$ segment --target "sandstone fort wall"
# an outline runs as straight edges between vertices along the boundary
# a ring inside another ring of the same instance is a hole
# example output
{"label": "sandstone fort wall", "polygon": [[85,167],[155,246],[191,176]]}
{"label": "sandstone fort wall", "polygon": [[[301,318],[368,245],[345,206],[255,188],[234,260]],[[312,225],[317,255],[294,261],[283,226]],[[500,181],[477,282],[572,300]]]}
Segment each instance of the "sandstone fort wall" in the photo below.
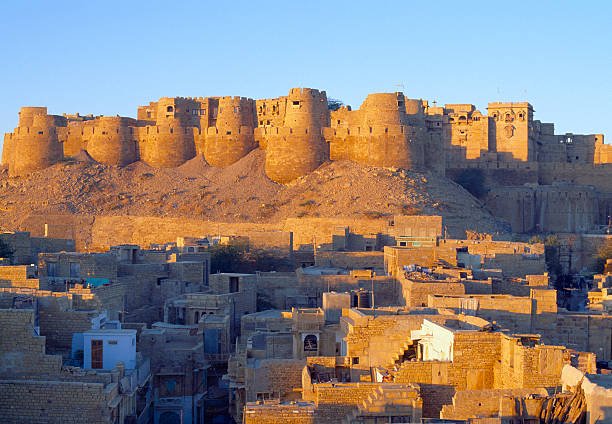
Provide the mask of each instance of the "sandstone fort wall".
{"label": "sandstone fort wall", "polygon": [[2,162],[14,177],[45,168],[85,150],[97,162],[120,166],[139,160],[156,167],[175,167],[201,153],[211,165],[222,167],[232,164],[258,146],[266,151],[265,170],[272,180],[285,183],[307,174],[327,160],[351,160],[365,165],[430,170],[455,177],[463,170],[472,168],[484,170],[487,188],[499,185],[518,185],[529,182],[544,184],[570,179],[570,183],[593,184],[600,192],[611,192],[609,166],[612,160],[612,146],[606,145],[602,134],[554,134],[554,125],[534,120],[530,103],[489,103],[487,116],[470,104],[450,104],[440,107],[419,99],[407,99],[403,93],[377,93],[368,95],[358,110],[345,107],[329,112],[326,92],[307,88],[292,88],[287,95],[272,99],[255,100],[241,97],[165,97],[138,108],[137,119],[72,115],[60,116],[49,115],[45,107],[25,107],[21,109],[18,126],[14,132],[5,135]]}

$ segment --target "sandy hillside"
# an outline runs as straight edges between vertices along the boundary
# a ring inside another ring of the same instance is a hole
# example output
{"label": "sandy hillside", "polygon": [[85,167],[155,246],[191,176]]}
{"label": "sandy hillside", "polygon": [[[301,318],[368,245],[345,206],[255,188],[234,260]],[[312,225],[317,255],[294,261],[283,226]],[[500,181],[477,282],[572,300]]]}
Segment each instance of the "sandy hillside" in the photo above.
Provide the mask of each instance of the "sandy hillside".
{"label": "sandy hillside", "polygon": [[228,168],[217,168],[209,166],[202,157],[197,157],[176,169],[154,169],[139,161],[124,168],[101,165],[81,156],[80,161],[66,162],[22,178],[9,178],[4,170],[0,175],[0,225],[15,229],[27,214],[65,214],[167,216],[235,222],[276,222],[288,217],[316,216],[329,217],[339,216],[379,218],[396,214],[441,214],[445,220],[450,235],[460,235],[466,228],[489,232],[495,230],[495,220],[482,204],[458,185],[447,179],[431,174],[362,166],[348,161],[326,163],[312,173],[285,186],[275,183],[266,177],[263,169],[264,151],[256,150]]}

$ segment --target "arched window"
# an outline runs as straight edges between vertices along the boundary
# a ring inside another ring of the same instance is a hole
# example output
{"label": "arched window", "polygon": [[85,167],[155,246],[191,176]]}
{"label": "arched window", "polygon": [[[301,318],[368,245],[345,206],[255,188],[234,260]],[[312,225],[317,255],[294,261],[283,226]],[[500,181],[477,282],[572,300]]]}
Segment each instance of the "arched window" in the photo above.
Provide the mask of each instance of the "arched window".
{"label": "arched window", "polygon": [[304,351],[307,352],[316,352],[318,349],[318,343],[317,336],[312,334],[310,334],[305,336],[304,341]]}
{"label": "arched window", "polygon": [[171,112],[170,113],[174,112],[174,110],[173,106],[169,105],[171,106],[167,106],[167,112]]}

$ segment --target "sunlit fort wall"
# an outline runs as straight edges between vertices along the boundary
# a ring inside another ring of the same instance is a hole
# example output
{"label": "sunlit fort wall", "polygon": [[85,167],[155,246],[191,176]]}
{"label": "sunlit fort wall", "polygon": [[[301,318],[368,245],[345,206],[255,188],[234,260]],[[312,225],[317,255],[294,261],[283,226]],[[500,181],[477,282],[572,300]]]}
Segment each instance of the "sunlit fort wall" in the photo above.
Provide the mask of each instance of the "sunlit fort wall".
{"label": "sunlit fort wall", "polygon": [[402,92],[369,94],[358,110],[343,106],[336,110],[329,110],[326,92],[308,88],[292,88],[287,96],[257,100],[241,97],[165,97],[138,108],[136,118],[83,115],[49,115],[45,107],[23,107],[19,113],[19,124],[12,133],[5,134],[2,162],[12,176],[22,176],[84,153],[96,161],[108,165],[123,166],[139,160],[153,167],[167,168],[176,167],[201,154],[211,166],[227,167],[257,148],[265,150],[265,172],[272,180],[284,184],[308,174],[328,160],[349,160],[363,165],[435,172],[453,178],[468,169],[478,169],[492,185],[550,184],[563,181],[592,186],[603,192],[612,192],[609,174],[612,161],[612,146],[605,144],[603,135],[554,134],[554,124],[534,120],[534,108],[528,103],[489,103],[486,115],[470,104],[450,104],[439,106],[420,99],[409,99]]}

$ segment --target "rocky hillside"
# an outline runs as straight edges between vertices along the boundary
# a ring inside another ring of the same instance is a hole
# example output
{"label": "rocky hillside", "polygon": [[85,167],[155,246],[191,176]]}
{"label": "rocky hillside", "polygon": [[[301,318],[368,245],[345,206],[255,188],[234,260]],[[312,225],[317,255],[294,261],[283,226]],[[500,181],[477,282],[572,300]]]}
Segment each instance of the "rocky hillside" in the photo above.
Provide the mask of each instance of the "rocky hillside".
{"label": "rocky hillside", "polygon": [[264,171],[264,151],[256,150],[228,168],[217,168],[209,166],[202,157],[197,157],[176,169],[156,169],[139,162],[120,168],[96,164],[83,154],[78,161],[66,162],[22,178],[9,178],[4,170],[0,175],[0,226],[16,229],[27,214],[58,214],[125,215],[181,217],[231,222],[277,222],[289,217],[362,217],[380,218],[397,214],[441,214],[444,218],[450,235],[461,236],[465,229],[490,232],[495,230],[495,220],[482,204],[462,188],[449,180],[432,174],[368,167],[345,161],[327,163],[312,173],[285,186],[273,182],[266,177]]}

